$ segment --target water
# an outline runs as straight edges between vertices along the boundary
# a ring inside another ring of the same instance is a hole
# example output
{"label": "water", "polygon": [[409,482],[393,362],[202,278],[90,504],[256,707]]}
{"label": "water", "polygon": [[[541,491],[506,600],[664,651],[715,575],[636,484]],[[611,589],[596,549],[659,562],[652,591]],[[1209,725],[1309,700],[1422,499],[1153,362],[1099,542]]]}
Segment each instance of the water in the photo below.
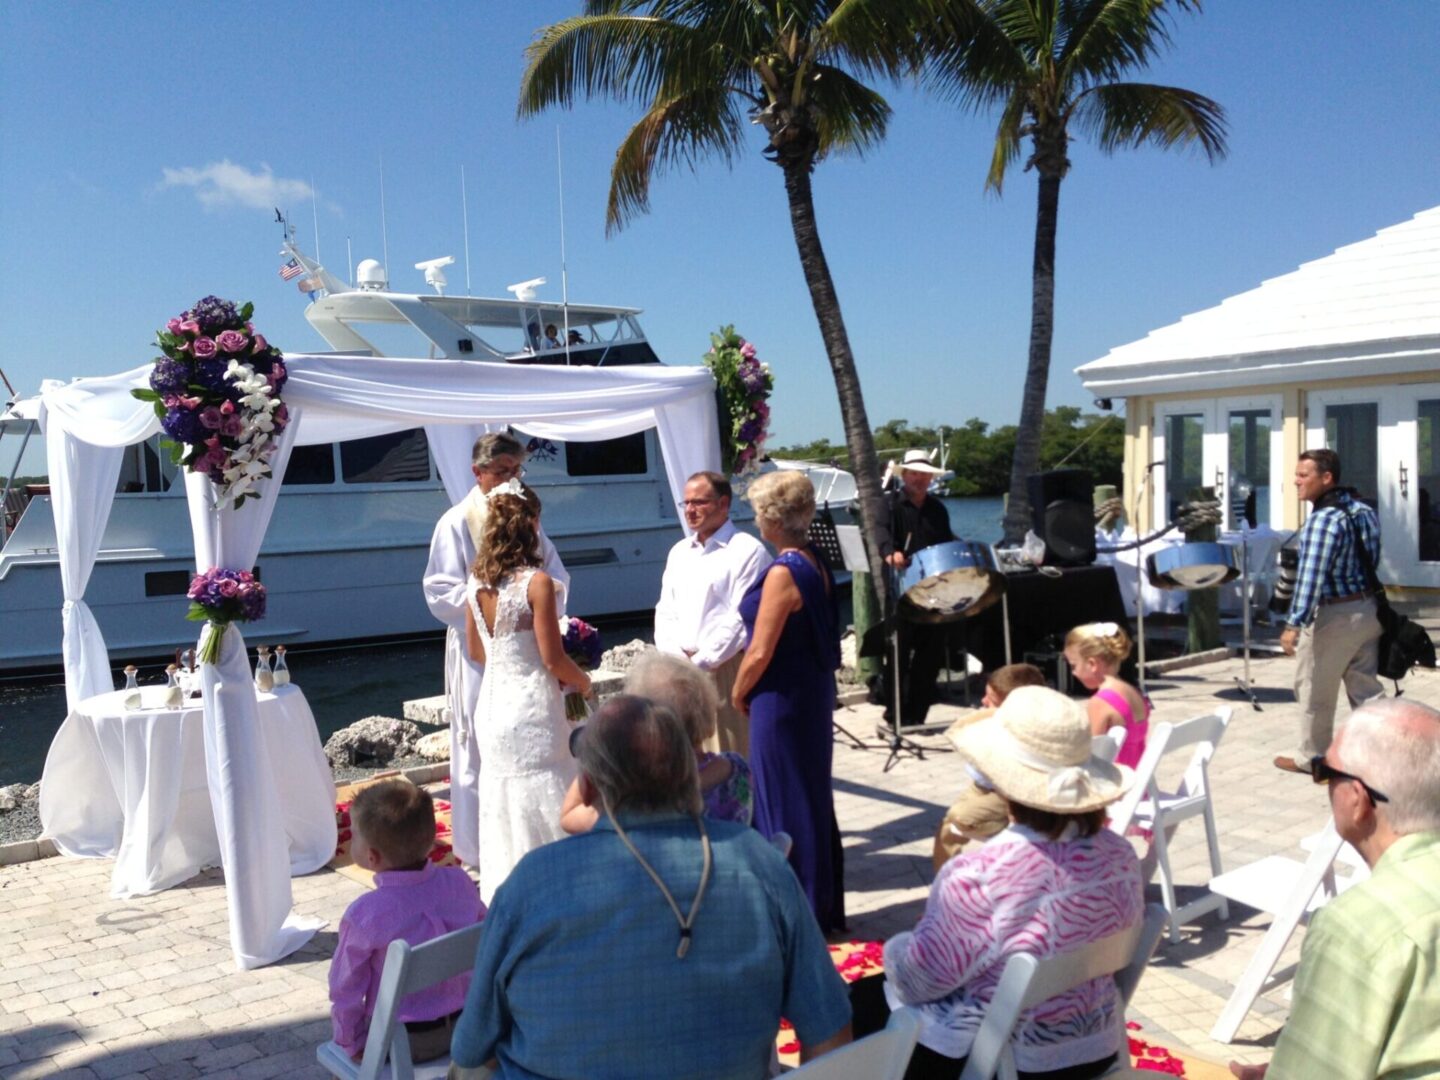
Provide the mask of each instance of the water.
{"label": "water", "polygon": [[[361,718],[374,715],[401,717],[403,701],[440,694],[443,690],[443,637],[390,645],[309,649],[290,647],[287,655],[295,683],[302,687],[315,715],[321,739]],[[47,750],[66,713],[63,680],[58,675],[16,682],[0,682],[0,785],[35,782],[42,773]],[[994,498],[944,499],[955,535],[966,539],[992,543],[1001,536],[1002,499]],[[638,638],[649,640],[653,629],[649,623],[601,621],[597,621],[607,648]],[[141,685],[164,684],[164,663],[141,667]],[[264,643],[262,622],[249,637],[253,646]],[[848,596],[841,621],[849,622]],[[177,644],[185,628],[177,626]],[[117,688],[124,678],[116,671]]]}

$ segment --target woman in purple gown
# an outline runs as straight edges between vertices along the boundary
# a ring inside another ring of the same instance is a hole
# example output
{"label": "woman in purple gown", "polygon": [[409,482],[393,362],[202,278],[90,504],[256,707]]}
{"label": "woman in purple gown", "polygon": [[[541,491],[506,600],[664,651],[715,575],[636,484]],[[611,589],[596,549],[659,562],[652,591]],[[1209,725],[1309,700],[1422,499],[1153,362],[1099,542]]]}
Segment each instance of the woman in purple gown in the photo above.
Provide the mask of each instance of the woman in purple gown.
{"label": "woman in purple gown", "polygon": [[805,538],[815,511],[814,487],[802,472],[783,471],[762,475],[751,484],[746,496],[753,505],[761,535],[777,552],[777,558],[741,600],[740,610],[750,641],[734,683],[733,704],[750,717],[750,761],[754,782],[754,824],[767,838],[782,830],[793,838],[790,860],[823,931],[844,929],[843,853],[835,819],[831,778],[835,672],[840,663],[838,613],[832,575]]}

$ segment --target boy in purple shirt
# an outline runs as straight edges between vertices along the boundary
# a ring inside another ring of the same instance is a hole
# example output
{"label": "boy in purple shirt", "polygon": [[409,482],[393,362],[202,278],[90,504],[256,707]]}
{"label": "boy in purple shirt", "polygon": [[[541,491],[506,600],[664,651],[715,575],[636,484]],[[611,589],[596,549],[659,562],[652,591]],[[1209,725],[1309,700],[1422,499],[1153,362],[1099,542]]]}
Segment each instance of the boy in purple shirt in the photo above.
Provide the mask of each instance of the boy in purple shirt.
{"label": "boy in purple shirt", "polygon": [[[486,915],[475,884],[460,867],[436,867],[428,858],[435,836],[434,806],[430,794],[404,779],[391,779],[360,790],[351,807],[352,835],[350,854],[355,864],[373,872],[376,889],[357,898],[343,915],[329,977],[334,1041],[358,1062],[363,1054],[388,945],[401,938],[414,946],[474,923]],[[448,1053],[453,1027],[466,998],[470,976],[468,972],[406,996],[397,1017],[406,1024],[414,1062],[432,1060]]]}

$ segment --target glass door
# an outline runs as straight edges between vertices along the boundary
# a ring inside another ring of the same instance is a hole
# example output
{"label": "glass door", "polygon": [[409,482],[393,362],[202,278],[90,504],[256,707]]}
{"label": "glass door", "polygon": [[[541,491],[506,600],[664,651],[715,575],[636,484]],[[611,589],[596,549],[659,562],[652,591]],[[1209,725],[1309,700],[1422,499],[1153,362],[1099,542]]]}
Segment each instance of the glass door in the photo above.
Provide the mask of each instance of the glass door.
{"label": "glass door", "polygon": [[1215,402],[1211,400],[1166,403],[1156,406],[1151,460],[1157,463],[1150,482],[1154,485],[1152,516],[1154,527],[1166,525],[1175,519],[1193,489],[1202,486],[1214,486],[1217,474],[1223,475],[1221,445],[1215,436]]}
{"label": "glass door", "polygon": [[1440,383],[1399,386],[1395,388],[1397,420],[1393,454],[1382,446],[1382,462],[1393,460],[1396,528],[1383,533],[1384,564],[1393,568],[1399,583],[1424,587],[1440,587]]}
{"label": "glass door", "polygon": [[1377,510],[1381,526],[1382,554],[1379,572],[1382,581],[1410,583],[1410,575],[1401,573],[1400,563],[1407,560],[1405,536],[1413,533],[1411,505],[1400,495],[1399,464],[1403,460],[1405,440],[1398,420],[1403,416],[1402,395],[1408,387],[1372,387],[1350,390],[1316,391],[1309,393],[1307,411],[1306,448],[1330,448],[1339,455],[1341,466],[1340,486],[1355,488],[1362,500]]}
{"label": "glass door", "polygon": [[1223,444],[1218,451],[1224,462],[1223,473],[1215,476],[1216,493],[1224,509],[1224,529],[1231,530],[1264,526],[1280,527],[1283,507],[1280,495],[1284,481],[1283,444],[1279,421],[1281,403],[1278,396],[1267,395],[1250,398],[1223,399],[1218,403],[1217,417],[1221,425],[1217,435]]}

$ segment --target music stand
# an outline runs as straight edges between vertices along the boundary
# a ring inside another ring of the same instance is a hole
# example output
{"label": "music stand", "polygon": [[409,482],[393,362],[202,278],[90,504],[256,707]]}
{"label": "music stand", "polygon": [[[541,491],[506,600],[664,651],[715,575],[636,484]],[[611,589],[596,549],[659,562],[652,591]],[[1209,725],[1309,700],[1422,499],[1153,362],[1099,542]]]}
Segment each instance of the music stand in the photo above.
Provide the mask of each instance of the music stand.
{"label": "music stand", "polygon": [[[859,526],[837,525],[828,507],[821,507],[812,520],[807,538],[832,573],[842,570],[850,572],[868,572],[868,565]],[[867,750],[879,748],[865,742],[838,722],[832,715],[832,727],[856,749]],[[857,663],[859,646],[857,637]]]}

